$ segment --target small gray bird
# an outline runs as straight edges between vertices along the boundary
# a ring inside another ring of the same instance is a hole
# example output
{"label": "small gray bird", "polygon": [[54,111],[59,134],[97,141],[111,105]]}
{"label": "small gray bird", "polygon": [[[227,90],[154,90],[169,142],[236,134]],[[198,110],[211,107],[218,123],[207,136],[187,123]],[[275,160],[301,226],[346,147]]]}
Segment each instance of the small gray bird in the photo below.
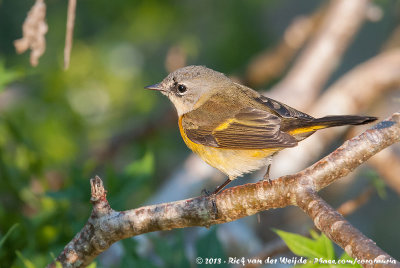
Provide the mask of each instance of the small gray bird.
{"label": "small gray bird", "polygon": [[272,155],[285,148],[297,146],[298,142],[308,137],[317,130],[336,126],[365,124],[376,120],[376,117],[347,115],[330,116],[315,118],[279,102],[261,95],[252,89],[236,83],[221,73],[202,66],[188,66],[170,73],[161,83],[145,87],[146,89],[157,90],[168,97],[176,108],[179,118],[178,125],[183,139],[187,146],[210,165],[220,170],[228,176],[228,180],[217,188],[213,194],[217,194],[230,182],[237,177],[270,165]]}

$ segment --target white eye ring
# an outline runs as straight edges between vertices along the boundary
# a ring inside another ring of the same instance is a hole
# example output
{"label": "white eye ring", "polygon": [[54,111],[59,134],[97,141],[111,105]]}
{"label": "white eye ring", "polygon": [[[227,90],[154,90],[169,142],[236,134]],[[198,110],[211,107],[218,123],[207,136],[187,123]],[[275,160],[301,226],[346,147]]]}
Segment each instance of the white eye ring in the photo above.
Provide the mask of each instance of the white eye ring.
{"label": "white eye ring", "polygon": [[187,91],[187,87],[184,85],[183,84],[179,84],[177,87],[177,94],[182,95],[186,93]]}

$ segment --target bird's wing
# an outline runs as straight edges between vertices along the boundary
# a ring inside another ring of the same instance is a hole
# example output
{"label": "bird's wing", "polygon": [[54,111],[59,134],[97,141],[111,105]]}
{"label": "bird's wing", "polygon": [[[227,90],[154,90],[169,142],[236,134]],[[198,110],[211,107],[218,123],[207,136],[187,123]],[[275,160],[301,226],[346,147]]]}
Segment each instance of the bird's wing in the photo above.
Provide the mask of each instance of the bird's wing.
{"label": "bird's wing", "polygon": [[254,108],[244,108],[228,117],[224,116],[216,120],[209,120],[207,124],[198,116],[193,116],[189,113],[184,115],[182,119],[182,127],[186,135],[192,142],[208,146],[229,149],[257,149],[278,148],[293,147],[297,145],[296,139],[290,135],[280,130],[280,117],[269,112]]}
{"label": "bird's wing", "polygon": [[315,119],[313,117],[309,115],[299,111],[287,105],[280,102],[264,96],[260,95],[260,96],[254,99],[258,102],[261,103],[277,114],[281,117],[285,119],[296,119],[311,120]]}

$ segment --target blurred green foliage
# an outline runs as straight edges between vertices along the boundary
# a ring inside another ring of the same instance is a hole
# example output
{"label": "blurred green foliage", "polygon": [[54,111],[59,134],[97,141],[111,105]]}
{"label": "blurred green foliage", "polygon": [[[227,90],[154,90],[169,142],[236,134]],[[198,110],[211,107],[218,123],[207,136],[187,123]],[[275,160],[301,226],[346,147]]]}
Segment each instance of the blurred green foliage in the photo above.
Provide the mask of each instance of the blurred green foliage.
{"label": "blurred green foliage", "polygon": [[[12,42],[21,37],[23,22],[34,1],[12,0],[0,0],[0,267],[43,267],[52,260],[84,225],[91,211],[89,178],[97,174],[104,179],[110,203],[114,209],[120,210],[138,207],[145,202],[189,153],[180,137],[175,124],[168,124],[122,143],[115,152],[102,153],[119,134],[131,135],[144,129],[152,122],[162,119],[164,114],[173,113],[172,106],[160,95],[143,90],[144,86],[160,81],[166,74],[164,62],[170,48],[178,45],[187,56],[187,64],[202,64],[229,74],[242,73],[250,59],[258,52],[276,43],[282,32],[296,14],[304,14],[314,10],[319,1],[311,1],[300,6],[296,1],[214,1],[156,0],[124,1],[87,0],[78,2],[70,69],[62,71],[67,1],[46,0],[49,30],[46,36],[47,47],[36,68],[29,66],[29,52],[17,56]],[[130,239],[122,241],[123,254],[120,267],[145,266],[186,267],[194,262],[185,255],[182,234],[178,231],[167,237],[149,237],[161,264],[156,262],[154,256],[147,257],[137,253],[138,243]],[[213,230],[196,242],[197,254],[211,257],[211,252],[220,257],[226,256]],[[374,43],[369,42],[366,52],[374,51]],[[165,251],[165,244],[174,250]],[[384,1],[387,10],[390,1]]]}
{"label": "blurred green foliage", "polygon": [[19,72],[11,70],[5,68],[5,65],[4,60],[2,61],[0,61],[0,92],[3,90],[6,85],[12,82],[18,78],[20,76]]}
{"label": "blurred green foliage", "polygon": [[[270,6],[262,1],[255,1],[250,4],[240,1],[227,2],[153,1],[78,1],[73,48],[70,69],[64,72],[62,67],[67,1],[46,0],[49,30],[46,35],[47,47],[36,68],[29,66],[29,53],[16,55],[12,42],[21,37],[22,24],[34,1],[0,1],[0,89],[2,93],[0,104],[0,237],[6,238],[0,252],[0,267],[43,267],[52,259],[51,255],[57,255],[86,221],[91,209],[89,202],[90,191],[89,178],[98,173],[105,181],[110,202],[115,210],[133,208],[145,202],[171,171],[171,167],[178,166],[188,153],[174,125],[153,132],[123,145],[115,155],[100,161],[98,154],[115,134],[143,129],[149,121],[159,118],[165,113],[170,113],[172,108],[166,100],[154,93],[143,90],[145,85],[157,82],[165,76],[164,58],[171,46],[181,46],[188,57],[188,63],[198,63],[229,72],[239,71],[254,53],[267,45],[269,41],[265,29],[258,26],[263,18],[259,10]],[[160,253],[165,262],[174,263],[173,258],[185,259],[181,256]],[[16,222],[20,225],[6,237],[6,233]],[[128,250],[134,255],[133,247]]]}

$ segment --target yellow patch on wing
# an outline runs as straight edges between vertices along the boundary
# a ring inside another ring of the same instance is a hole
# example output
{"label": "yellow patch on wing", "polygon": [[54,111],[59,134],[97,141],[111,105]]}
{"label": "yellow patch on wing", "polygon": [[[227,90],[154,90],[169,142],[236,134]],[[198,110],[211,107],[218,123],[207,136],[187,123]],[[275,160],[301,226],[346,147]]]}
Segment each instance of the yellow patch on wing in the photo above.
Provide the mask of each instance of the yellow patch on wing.
{"label": "yellow patch on wing", "polygon": [[233,123],[237,123],[246,126],[259,126],[260,124],[261,123],[251,121],[249,120],[239,120],[236,118],[232,118],[225,121],[216,127],[213,131],[213,133],[217,131],[221,131],[225,130],[230,127]]}
{"label": "yellow patch on wing", "polygon": [[220,170],[232,178],[234,178],[243,174],[260,168],[265,165],[265,158],[282,149],[283,148],[261,149],[248,150],[217,148],[194,143],[187,136],[182,126],[182,117],[180,117],[178,122],[181,135],[186,144],[190,149],[201,157],[206,163]]}
{"label": "yellow patch on wing", "polygon": [[326,126],[321,125],[317,125],[315,126],[307,127],[295,129],[288,132],[289,133],[287,134],[294,135],[310,132],[320,129],[326,128]]}
{"label": "yellow patch on wing", "polygon": [[233,123],[238,121],[234,118],[230,119],[229,119],[216,127],[213,131],[213,132],[216,131],[221,131],[226,129]]}

